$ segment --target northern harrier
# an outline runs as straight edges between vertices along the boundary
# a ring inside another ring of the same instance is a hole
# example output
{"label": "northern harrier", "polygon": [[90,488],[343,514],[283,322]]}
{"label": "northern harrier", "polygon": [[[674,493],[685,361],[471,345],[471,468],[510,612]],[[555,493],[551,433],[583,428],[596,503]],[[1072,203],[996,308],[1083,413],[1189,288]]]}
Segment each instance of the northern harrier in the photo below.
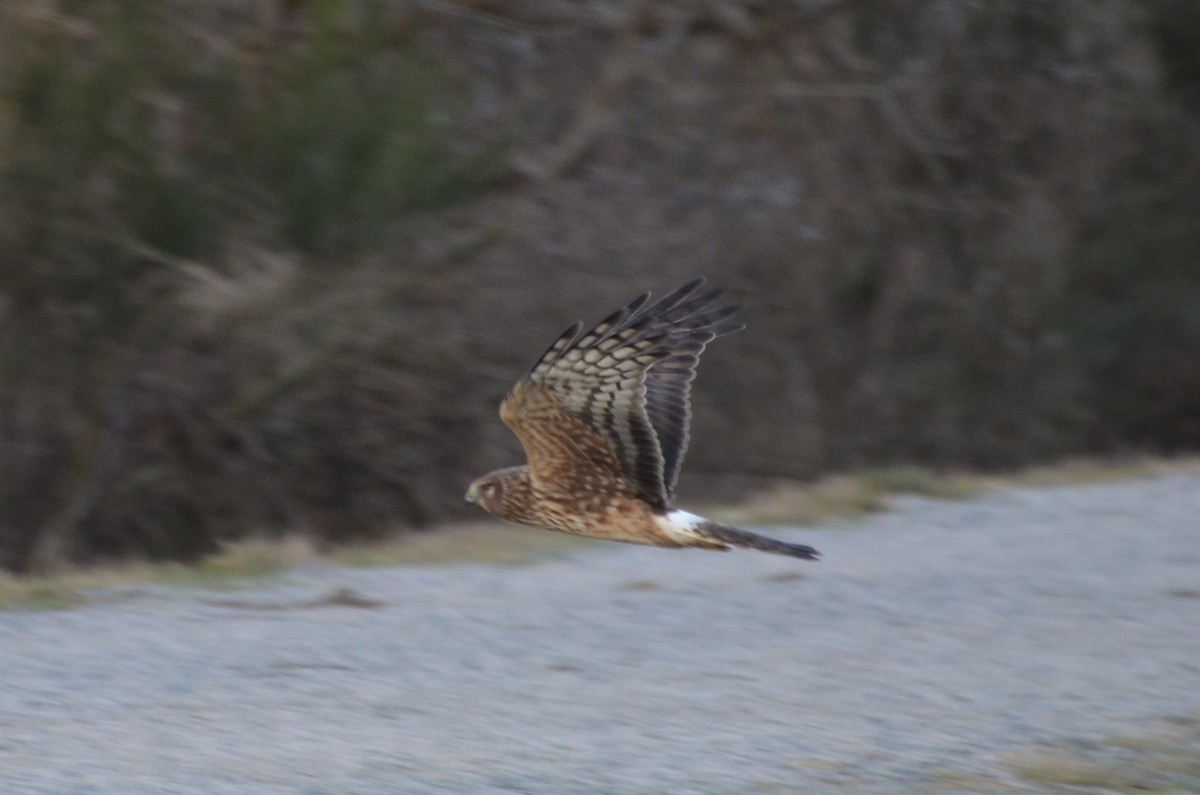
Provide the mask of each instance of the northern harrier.
{"label": "northern harrier", "polygon": [[690,387],[701,352],[713,338],[745,327],[733,318],[740,306],[716,303],[724,293],[718,288],[696,293],[704,279],[695,279],[648,307],[649,294],[643,294],[581,335],[582,322],[570,327],[514,386],[500,405],[500,417],[522,443],[529,464],[491,472],[471,484],[465,498],[502,519],[600,539],[669,547],[695,547],[718,550],[741,547],[810,559],[819,554],[810,546],[786,543],[714,522],[672,507],[673,493],[688,441]]}

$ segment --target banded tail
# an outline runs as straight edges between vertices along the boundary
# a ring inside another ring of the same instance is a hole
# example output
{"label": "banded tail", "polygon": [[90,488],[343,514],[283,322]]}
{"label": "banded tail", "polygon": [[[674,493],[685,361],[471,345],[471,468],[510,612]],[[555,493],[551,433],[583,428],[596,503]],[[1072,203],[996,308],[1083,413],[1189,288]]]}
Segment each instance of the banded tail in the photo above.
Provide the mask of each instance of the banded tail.
{"label": "banded tail", "polygon": [[819,553],[811,546],[784,542],[737,528],[710,521],[678,509],[674,509],[657,518],[658,525],[675,541],[682,546],[698,547],[725,551],[733,547],[751,549],[809,560],[819,560]]}

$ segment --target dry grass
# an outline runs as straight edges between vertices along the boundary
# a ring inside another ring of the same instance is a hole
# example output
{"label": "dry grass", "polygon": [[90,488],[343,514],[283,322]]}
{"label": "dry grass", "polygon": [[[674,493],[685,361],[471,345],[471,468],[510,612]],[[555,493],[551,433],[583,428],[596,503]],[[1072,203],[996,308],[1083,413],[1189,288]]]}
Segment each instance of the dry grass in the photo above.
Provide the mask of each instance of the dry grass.
{"label": "dry grass", "polygon": [[0,572],[0,609],[60,609],[78,605],[86,601],[81,585],[62,576],[46,577],[20,577]]}
{"label": "dry grass", "polygon": [[194,564],[137,562],[87,568],[64,568],[47,575],[16,575],[0,572],[0,609],[62,609],[90,602],[96,591],[144,583],[162,583],[180,587],[226,590],[236,588],[307,563],[323,562],[354,567],[470,564],[527,565],[602,543],[557,533],[490,522],[450,525],[434,532],[405,535],[393,540],[374,543],[357,543],[320,550],[307,537],[291,536],[277,540],[254,540],[236,543]]}
{"label": "dry grass", "polygon": [[1146,456],[1132,456],[1121,458],[1072,458],[1051,464],[1029,468],[1001,482],[1006,486],[1056,486],[1099,483],[1154,477],[1174,473],[1200,473],[1200,457],[1192,456],[1169,458]]}
{"label": "dry grass", "polygon": [[748,524],[792,524],[807,525],[854,518],[886,508],[893,496],[908,494],[939,499],[964,500],[986,492],[1015,487],[1050,487],[1112,482],[1158,476],[1174,472],[1200,472],[1200,458],[1193,457],[1172,459],[1148,457],[1133,457],[1116,459],[1076,458],[1004,475],[992,475],[958,471],[942,472],[915,466],[902,466],[864,470],[855,474],[831,476],[812,483],[782,482],[755,495],[735,507],[712,509],[709,513],[719,521]]}
{"label": "dry grass", "polygon": [[274,541],[256,540],[231,545],[221,552],[207,557],[194,564],[141,562],[124,562],[114,565],[83,568],[64,567],[46,575],[18,575],[0,572],[0,609],[51,609],[71,607],[88,602],[93,593],[102,589],[146,583],[162,583],[184,587],[223,589],[236,587],[241,583],[269,576],[318,557],[318,553],[308,541],[297,537]]}
{"label": "dry grass", "polygon": [[880,486],[854,476],[833,476],[808,484],[799,484],[789,481],[779,483],[752,496],[737,506],[707,508],[701,512],[715,520],[731,524],[795,524],[808,525],[840,519],[850,519],[885,508],[887,494]]}
{"label": "dry grass", "polygon": [[602,544],[603,542],[538,529],[488,521],[445,526],[435,531],[404,535],[398,539],[370,544],[353,544],[330,550],[327,557],[330,562],[350,566],[448,565],[477,563],[501,565],[527,565]]}

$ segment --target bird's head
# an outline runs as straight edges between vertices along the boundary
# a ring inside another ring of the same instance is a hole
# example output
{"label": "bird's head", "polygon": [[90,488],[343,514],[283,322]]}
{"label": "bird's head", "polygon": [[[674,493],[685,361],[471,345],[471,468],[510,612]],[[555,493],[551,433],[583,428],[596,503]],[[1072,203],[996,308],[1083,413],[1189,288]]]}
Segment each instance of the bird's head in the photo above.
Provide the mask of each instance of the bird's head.
{"label": "bird's head", "polygon": [[466,501],[477,505],[493,515],[516,521],[522,521],[530,499],[530,485],[527,466],[519,466],[494,471],[477,479],[471,483],[465,495]]}
{"label": "bird's head", "polygon": [[466,501],[477,505],[491,513],[495,513],[503,498],[503,482],[501,478],[497,478],[494,474],[489,474],[478,479],[471,483],[465,495]]}

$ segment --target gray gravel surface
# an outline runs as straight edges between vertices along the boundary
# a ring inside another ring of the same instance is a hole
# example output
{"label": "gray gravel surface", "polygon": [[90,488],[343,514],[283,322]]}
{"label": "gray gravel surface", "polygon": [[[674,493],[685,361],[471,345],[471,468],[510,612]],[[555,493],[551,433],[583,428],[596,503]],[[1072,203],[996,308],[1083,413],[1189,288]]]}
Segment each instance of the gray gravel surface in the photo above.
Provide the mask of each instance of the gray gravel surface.
{"label": "gray gravel surface", "polygon": [[[524,568],[475,565],[373,569],[309,566],[244,591],[217,593],[156,587],[70,611],[11,611],[0,615],[0,793],[608,793],[623,795],[933,791],[949,770],[1009,784],[1003,758],[1036,742],[1129,732],[1159,716],[1200,714],[1200,477],[1177,474],[1144,481],[993,493],[968,503],[901,498],[893,510],[857,523],[775,533],[818,546],[826,558],[818,564],[746,552],[724,554],[606,545]],[[373,607],[321,604],[337,588],[384,604]]]}

